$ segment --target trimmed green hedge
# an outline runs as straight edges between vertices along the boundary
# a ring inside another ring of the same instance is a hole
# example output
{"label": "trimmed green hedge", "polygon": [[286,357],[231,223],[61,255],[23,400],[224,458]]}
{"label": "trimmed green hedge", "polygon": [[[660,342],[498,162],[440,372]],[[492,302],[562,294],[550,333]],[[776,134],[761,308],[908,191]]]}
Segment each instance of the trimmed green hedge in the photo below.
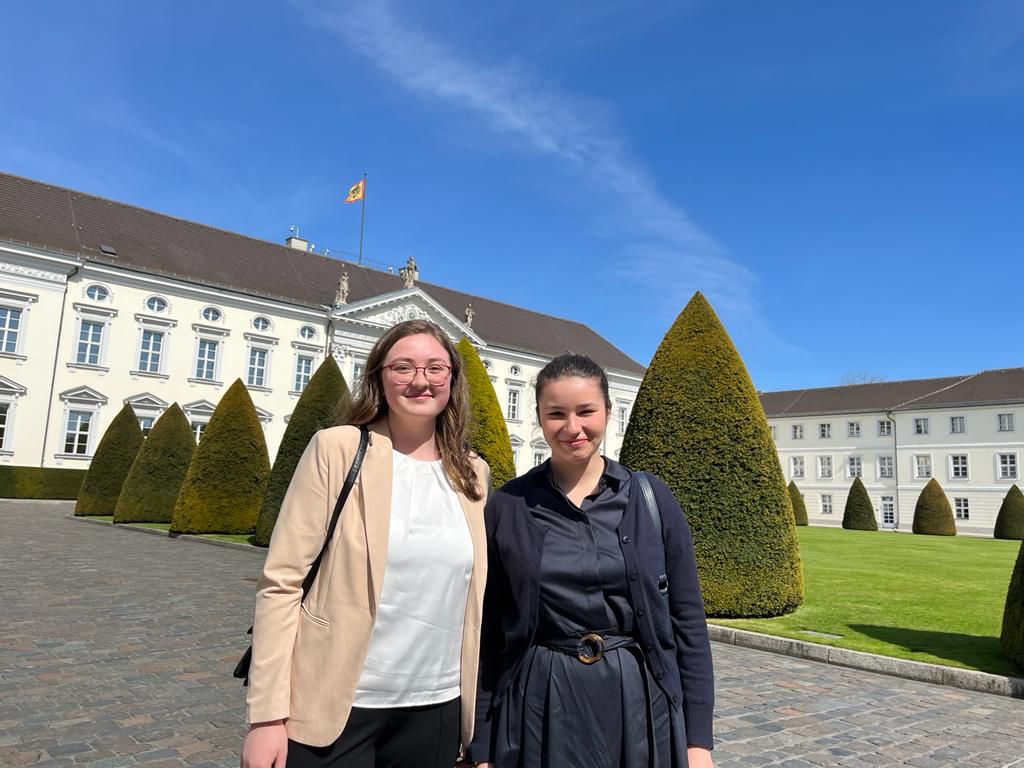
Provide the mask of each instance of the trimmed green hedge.
{"label": "trimmed green hedge", "polygon": [[219,533],[242,534],[252,533],[256,524],[270,470],[270,466],[264,434],[251,398],[242,381],[238,378],[222,397],[194,454],[173,510],[170,529],[172,533]]}
{"label": "trimmed green hedge", "polygon": [[120,492],[144,439],[136,414],[130,404],[125,404],[112,421],[100,441],[80,490],[74,514],[78,516],[98,516],[113,515]]}
{"label": "trimmed green hedge", "polygon": [[1009,584],[1003,618],[1001,633],[1001,645],[1006,656],[1024,669],[1024,543],[1022,543]]}
{"label": "trimmed green hedge", "polygon": [[471,446],[490,466],[492,487],[498,489],[517,475],[508,430],[492,382],[476,350],[466,337],[456,345],[463,362],[463,371],[468,385],[471,416]]}
{"label": "trimmed green hedge", "polygon": [[29,499],[76,500],[87,473],[86,469],[52,468],[0,465],[0,498]]}
{"label": "trimmed green hedge", "polygon": [[1005,496],[998,513],[994,528],[994,538],[1001,539],[1013,539],[1024,540],[1024,495],[1016,484],[1012,484]]}
{"label": "trimmed green hedge", "polygon": [[915,534],[952,536],[956,535],[956,526],[953,512],[945,493],[937,480],[933,477],[922,490],[916,503],[913,521],[912,530]]}
{"label": "trimmed green hedge", "polygon": [[842,524],[843,529],[873,531],[878,531],[878,526],[874,509],[868,493],[860,477],[855,477],[847,497]]}
{"label": "trimmed green hedge", "polygon": [[699,292],[682,311],[658,347],[640,387],[620,454],[621,461],[632,469],[653,472],[668,484],[684,509],[692,529],[706,610],[710,616],[731,617],[775,616],[795,610],[803,601],[803,579],[792,508],[767,420],[745,366],[714,311]]}
{"label": "trimmed green hedge", "polygon": [[177,403],[173,403],[157,420],[138,453],[122,489],[114,513],[114,523],[155,522],[165,523],[170,522],[176,500],[196,446],[195,438],[187,418]]}
{"label": "trimmed green hedge", "polygon": [[343,375],[333,356],[329,354],[313,375],[295,407],[281,442],[268,480],[255,531],[254,544],[261,546],[268,546],[282,503],[299,460],[314,434],[320,429],[331,426],[344,418],[351,404],[351,396]]}
{"label": "trimmed green hedge", "polygon": [[803,496],[794,480],[791,480],[788,486],[788,491],[790,498],[794,517],[795,525],[800,526],[805,526],[809,525],[808,514]]}

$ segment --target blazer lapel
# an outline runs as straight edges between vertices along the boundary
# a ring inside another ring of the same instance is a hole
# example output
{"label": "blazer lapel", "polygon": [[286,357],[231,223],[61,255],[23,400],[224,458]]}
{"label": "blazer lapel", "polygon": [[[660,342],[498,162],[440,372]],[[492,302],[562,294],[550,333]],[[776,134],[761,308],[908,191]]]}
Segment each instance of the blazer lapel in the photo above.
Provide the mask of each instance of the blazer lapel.
{"label": "blazer lapel", "polygon": [[[370,425],[370,442],[360,476],[360,483],[362,491],[362,508],[372,591],[372,606],[375,610],[379,603],[387,558],[392,496],[392,445],[386,421],[381,420]],[[371,503],[367,503],[368,496]]]}

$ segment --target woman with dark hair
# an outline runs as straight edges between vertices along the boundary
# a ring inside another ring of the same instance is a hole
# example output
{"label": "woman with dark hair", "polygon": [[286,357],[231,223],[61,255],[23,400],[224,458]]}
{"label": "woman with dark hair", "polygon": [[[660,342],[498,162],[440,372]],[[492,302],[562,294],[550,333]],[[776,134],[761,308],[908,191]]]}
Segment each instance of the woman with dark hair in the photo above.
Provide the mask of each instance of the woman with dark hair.
{"label": "woman with dark hair", "polygon": [[675,497],[659,478],[631,471],[600,453],[611,407],[606,373],[588,357],[567,354],[552,361],[539,373],[536,384],[537,417],[552,454],[549,460],[495,492],[486,506],[489,570],[485,597],[475,735],[463,758],[471,764],[510,768],[707,768],[712,765],[713,670],[705,617],[689,528]]}
{"label": "woman with dark hair", "polygon": [[[467,449],[468,395],[460,357],[441,328],[418,319],[393,326],[373,347],[346,425],[324,429],[314,435],[296,469],[279,514],[258,588],[247,704],[250,729],[242,746],[242,768],[333,766],[340,768],[449,768],[473,731],[481,603],[487,567],[483,507],[489,484],[489,467]],[[370,439],[359,472],[307,596],[302,599],[302,583],[324,543],[331,514],[366,428]]]}

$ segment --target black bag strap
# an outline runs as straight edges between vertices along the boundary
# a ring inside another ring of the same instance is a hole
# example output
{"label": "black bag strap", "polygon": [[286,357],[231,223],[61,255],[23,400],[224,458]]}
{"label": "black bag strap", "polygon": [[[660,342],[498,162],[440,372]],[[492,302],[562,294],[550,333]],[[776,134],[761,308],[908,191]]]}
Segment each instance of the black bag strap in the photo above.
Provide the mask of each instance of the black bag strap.
{"label": "black bag strap", "polygon": [[642,493],[647,510],[654,526],[658,533],[661,544],[659,551],[659,557],[656,563],[659,575],[658,581],[659,591],[666,596],[668,592],[668,584],[665,557],[664,532],[661,513],[648,475],[643,472],[635,472],[634,474]]}

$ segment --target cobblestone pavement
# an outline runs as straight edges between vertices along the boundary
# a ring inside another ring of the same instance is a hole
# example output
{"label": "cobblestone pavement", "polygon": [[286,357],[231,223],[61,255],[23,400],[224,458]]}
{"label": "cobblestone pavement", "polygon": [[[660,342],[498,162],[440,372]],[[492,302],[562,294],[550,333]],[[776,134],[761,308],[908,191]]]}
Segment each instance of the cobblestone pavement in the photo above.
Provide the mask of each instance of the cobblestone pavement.
{"label": "cobblestone pavement", "polygon": [[[0,501],[0,578],[7,587],[0,618],[0,765],[119,767],[126,766],[236,766],[243,727],[243,691],[229,673],[246,640],[260,558],[246,552],[174,540],[65,519],[69,504]],[[718,690],[716,766],[918,766],[1024,766],[1024,701],[905,681],[731,646],[715,645]]]}

